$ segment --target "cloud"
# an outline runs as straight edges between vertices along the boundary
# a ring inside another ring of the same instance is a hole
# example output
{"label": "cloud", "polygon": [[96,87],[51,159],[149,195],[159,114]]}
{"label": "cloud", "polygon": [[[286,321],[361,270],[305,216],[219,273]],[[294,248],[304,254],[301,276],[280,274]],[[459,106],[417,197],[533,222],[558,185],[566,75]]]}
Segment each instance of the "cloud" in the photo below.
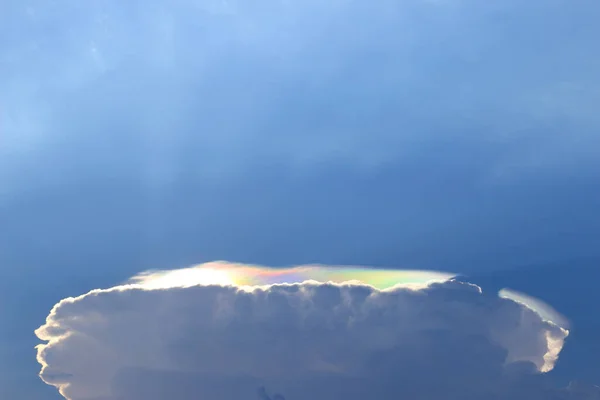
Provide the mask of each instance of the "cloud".
{"label": "cloud", "polygon": [[162,270],[146,271],[131,278],[128,283],[140,287],[148,289],[182,287],[211,284],[226,285],[235,285],[241,287],[249,287],[307,281],[311,280],[325,282],[346,283],[351,281],[367,284],[380,289],[388,289],[401,283],[404,287],[422,288],[429,283],[446,281],[456,275],[451,273],[432,271],[375,269],[355,266],[339,266],[333,267],[321,265],[307,265],[290,268],[268,268],[255,265],[239,264],[222,261],[217,261],[174,270]]}
{"label": "cloud", "polygon": [[550,320],[562,327],[568,329],[570,324],[568,319],[548,304],[538,299],[532,297],[520,292],[506,288],[504,288],[498,292],[500,297],[505,297],[517,302],[523,303],[531,308],[535,309],[537,313],[545,319]]}
{"label": "cloud", "polygon": [[[45,324],[36,331],[38,337],[48,343],[38,346],[38,360],[43,366],[41,376],[44,381],[59,388],[63,396],[72,400],[162,399],[167,398],[221,400],[263,397],[293,399],[357,399],[373,396],[380,398],[449,399],[562,399],[572,389],[557,389],[543,372],[551,370],[567,335],[566,331],[520,303],[484,293],[475,285],[454,280],[435,282],[417,288],[398,285],[383,290],[361,283],[321,283],[314,281],[256,286],[213,285],[209,282],[175,288],[170,280],[163,280],[164,285],[127,284],[62,300],[52,310]],[[220,263],[220,267],[234,275],[239,266]],[[215,269],[214,264],[195,268]]]}

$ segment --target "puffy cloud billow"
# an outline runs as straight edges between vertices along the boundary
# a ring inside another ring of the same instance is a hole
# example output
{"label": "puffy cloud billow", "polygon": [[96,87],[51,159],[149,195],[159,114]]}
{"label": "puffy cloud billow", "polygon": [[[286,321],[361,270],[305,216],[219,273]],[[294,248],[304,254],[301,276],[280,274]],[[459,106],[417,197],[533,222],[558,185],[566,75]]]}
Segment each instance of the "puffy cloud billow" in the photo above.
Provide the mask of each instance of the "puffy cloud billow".
{"label": "puffy cloud billow", "polygon": [[[415,285],[418,273],[412,273],[398,285],[383,288],[347,279],[347,274],[340,274],[328,282],[305,280],[306,275],[333,276],[332,270],[315,267],[282,270],[247,268],[222,263],[210,264],[171,273],[148,273],[120,286],[62,300],[52,310],[45,323],[36,333],[46,344],[38,346],[38,359],[42,366],[41,376],[44,381],[59,388],[64,397],[73,400],[156,400],[169,398],[217,400],[260,399],[445,399],[596,399],[600,394],[594,388],[575,386],[559,390],[545,373],[552,368],[569,332],[519,302],[483,292],[478,286],[453,279],[433,279],[428,283]],[[237,283],[250,272],[280,280],[266,285]],[[188,273],[189,281],[168,279]]]}

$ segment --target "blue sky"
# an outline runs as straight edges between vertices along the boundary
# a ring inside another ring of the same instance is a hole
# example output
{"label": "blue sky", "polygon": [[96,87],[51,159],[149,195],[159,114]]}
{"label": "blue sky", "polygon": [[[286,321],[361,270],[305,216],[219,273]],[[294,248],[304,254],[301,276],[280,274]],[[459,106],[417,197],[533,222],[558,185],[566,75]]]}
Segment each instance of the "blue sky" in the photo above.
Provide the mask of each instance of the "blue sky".
{"label": "blue sky", "polygon": [[[0,4],[0,224],[1,318],[0,397],[54,398],[37,379],[32,347],[37,343],[33,334],[57,300],[98,287],[110,287],[148,268],[172,268],[219,259],[276,266],[313,263],[444,270],[487,276],[497,270],[517,270],[507,284],[531,276],[524,284],[555,302],[579,296],[577,282],[593,275],[600,255],[600,185],[600,97],[599,4],[594,0],[515,1],[433,0],[382,1],[376,5],[363,1],[176,1],[30,1],[8,0]],[[558,269],[573,281],[562,296],[542,290]],[[591,311],[574,306],[587,322],[592,326]]]}

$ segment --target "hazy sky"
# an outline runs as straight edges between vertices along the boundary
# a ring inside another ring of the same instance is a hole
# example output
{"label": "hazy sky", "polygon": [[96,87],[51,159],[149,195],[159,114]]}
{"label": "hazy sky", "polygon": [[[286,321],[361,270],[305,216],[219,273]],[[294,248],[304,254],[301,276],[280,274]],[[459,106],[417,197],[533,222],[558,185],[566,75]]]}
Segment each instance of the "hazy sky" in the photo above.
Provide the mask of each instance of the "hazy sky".
{"label": "hazy sky", "polygon": [[[0,397],[14,399],[55,398],[35,376],[34,332],[57,301],[100,287],[110,287],[148,268],[174,268],[218,259],[275,266],[314,263],[439,270],[484,275],[496,270],[553,264],[553,270],[580,281],[594,272],[563,272],[584,262],[595,267],[600,255],[600,75],[599,25],[600,5],[596,0],[383,0],[376,3],[356,0],[263,0],[85,1],[3,0],[0,5],[0,272]],[[543,293],[544,281],[558,274],[539,271],[524,283]],[[546,296],[565,299],[580,296],[575,281]],[[590,325],[600,330],[590,310],[574,306]]]}

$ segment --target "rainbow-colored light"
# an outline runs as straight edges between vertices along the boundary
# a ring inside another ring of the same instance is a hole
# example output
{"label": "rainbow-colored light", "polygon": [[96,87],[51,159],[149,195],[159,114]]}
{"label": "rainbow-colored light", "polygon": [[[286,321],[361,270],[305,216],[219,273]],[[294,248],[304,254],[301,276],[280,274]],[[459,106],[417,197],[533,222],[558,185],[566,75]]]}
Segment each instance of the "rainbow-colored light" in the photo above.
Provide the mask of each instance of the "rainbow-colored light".
{"label": "rainbow-colored light", "polygon": [[177,270],[155,271],[148,271],[133,278],[129,283],[149,289],[157,289],[177,287],[187,287],[199,285],[229,285],[241,287],[251,287],[278,284],[287,284],[300,283],[308,281],[342,283],[361,283],[383,290],[398,286],[416,287],[425,286],[432,282],[442,282],[452,278],[453,274],[429,271],[377,269],[357,267],[339,267],[311,265],[288,268],[271,268],[251,265],[235,264],[224,262],[213,262]]}
{"label": "rainbow-colored light", "polygon": [[[339,284],[350,283],[369,285],[380,290],[385,290],[397,287],[402,287],[412,289],[422,289],[434,282],[442,282],[452,279],[456,274],[432,271],[377,269],[353,266],[336,266],[308,265],[286,268],[273,268],[254,265],[240,264],[218,261],[181,269],[150,271],[142,273],[132,278],[127,284],[149,290],[214,285],[235,286],[243,290],[252,290],[259,287],[281,284],[294,284],[310,281],[322,283],[330,282]],[[504,288],[499,294],[500,297],[510,299],[524,305],[538,313],[544,320],[552,322],[566,329],[569,325],[568,320],[550,306],[538,299]]]}

